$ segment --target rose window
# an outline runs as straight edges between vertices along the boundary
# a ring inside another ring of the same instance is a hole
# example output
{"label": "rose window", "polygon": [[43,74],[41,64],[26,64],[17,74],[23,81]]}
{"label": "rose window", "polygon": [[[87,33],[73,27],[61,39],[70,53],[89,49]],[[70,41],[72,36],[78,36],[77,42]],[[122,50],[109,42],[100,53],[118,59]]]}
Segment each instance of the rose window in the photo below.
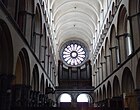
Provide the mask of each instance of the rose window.
{"label": "rose window", "polygon": [[61,58],[62,58],[64,63],[69,66],[78,66],[84,63],[87,58],[87,50],[84,45],[85,44],[80,43],[82,42],[76,41],[72,41],[67,43],[63,46],[63,47],[61,51],[62,55],[61,53]]}

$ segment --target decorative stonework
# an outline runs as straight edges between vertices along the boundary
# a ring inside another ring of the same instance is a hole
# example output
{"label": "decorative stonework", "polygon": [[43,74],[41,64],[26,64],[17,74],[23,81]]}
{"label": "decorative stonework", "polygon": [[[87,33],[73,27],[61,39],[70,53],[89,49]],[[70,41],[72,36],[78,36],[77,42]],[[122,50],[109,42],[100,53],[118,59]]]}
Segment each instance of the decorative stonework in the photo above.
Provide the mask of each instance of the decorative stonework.
{"label": "decorative stonework", "polygon": [[79,41],[75,40],[71,40],[71,41],[65,43],[62,47],[60,52],[60,56],[65,65],[69,66],[73,66],[76,67],[82,65],[86,61],[88,57],[88,53],[87,49],[84,44]]}

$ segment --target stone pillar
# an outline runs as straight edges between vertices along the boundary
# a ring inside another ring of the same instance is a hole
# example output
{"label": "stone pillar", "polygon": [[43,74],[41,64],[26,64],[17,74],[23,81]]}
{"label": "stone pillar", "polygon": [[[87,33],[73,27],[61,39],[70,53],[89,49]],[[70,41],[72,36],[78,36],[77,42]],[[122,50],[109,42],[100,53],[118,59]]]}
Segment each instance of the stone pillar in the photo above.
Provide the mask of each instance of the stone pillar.
{"label": "stone pillar", "polygon": [[10,74],[1,74],[0,77],[0,110],[10,110],[11,102],[11,83],[14,78],[14,76]]}

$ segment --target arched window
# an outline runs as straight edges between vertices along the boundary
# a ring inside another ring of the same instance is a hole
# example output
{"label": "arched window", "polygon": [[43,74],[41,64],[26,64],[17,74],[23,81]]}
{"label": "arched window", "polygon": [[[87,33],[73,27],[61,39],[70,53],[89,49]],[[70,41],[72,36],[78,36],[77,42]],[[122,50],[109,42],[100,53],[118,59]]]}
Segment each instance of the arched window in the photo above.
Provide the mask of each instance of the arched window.
{"label": "arched window", "polygon": [[117,26],[118,30],[118,35],[117,37],[119,41],[119,47],[120,51],[121,61],[122,62],[130,55],[131,55],[133,51],[132,44],[132,37],[130,31],[130,25],[127,19],[127,11],[126,7],[122,5],[122,7],[120,9],[118,19],[118,28]]}
{"label": "arched window", "polygon": [[15,19],[20,28],[25,35],[25,29],[26,15],[25,11],[26,5],[26,0],[18,0],[20,1],[16,2],[16,12]]}
{"label": "arched window", "polygon": [[119,80],[117,76],[114,77],[113,86],[113,96],[115,97],[120,96],[120,85]]}
{"label": "arched window", "polygon": [[48,46],[47,48],[46,35],[46,28],[44,23],[43,37],[42,35],[41,39],[41,43],[40,56],[40,60],[42,64],[42,65],[44,68],[47,62],[46,61],[46,53]]}
{"label": "arched window", "polygon": [[71,96],[69,94],[65,93],[63,93],[60,97],[60,102],[71,102],[72,100]]}
{"label": "arched window", "polygon": [[42,30],[41,26],[42,28],[42,23],[41,12],[40,8],[37,4],[36,11],[36,13],[34,17],[34,24],[33,29],[34,27],[33,31],[33,35],[31,41],[31,46],[33,50],[38,58],[39,60],[41,56],[40,57],[41,45],[41,40],[42,34]]}
{"label": "arched window", "polygon": [[88,57],[88,52],[86,47],[82,42],[75,40],[71,40],[73,41],[66,42],[62,47],[60,54],[60,56],[64,63],[68,66],[78,66],[84,64]]}
{"label": "arched window", "polygon": [[131,70],[127,67],[126,67],[123,72],[121,84],[122,84],[122,90],[124,99],[126,104],[125,105],[129,108],[127,109],[134,110],[135,108],[136,106],[137,108],[137,104],[135,103],[137,103],[135,99],[137,97],[133,97],[135,96],[135,86],[134,81]]}
{"label": "arched window", "polygon": [[89,102],[89,96],[86,94],[80,94],[77,98],[77,102]]}
{"label": "arched window", "polygon": [[128,19],[130,23],[131,34],[133,39],[132,38],[133,42],[134,50],[137,50],[139,48],[140,40],[140,36],[139,38],[140,34],[140,31],[139,33],[140,27],[139,28],[140,24],[140,17],[138,13],[140,12],[140,0],[129,0],[129,19]]}
{"label": "arched window", "polygon": [[111,67],[112,72],[114,69],[116,69],[118,63],[119,65],[120,61],[120,57],[118,49],[118,40],[116,38],[116,30],[114,25],[113,24],[111,28],[110,41],[110,48],[109,48],[111,52],[111,64],[112,62]]}
{"label": "arched window", "polygon": [[15,84],[19,84],[30,85],[30,70],[29,59],[28,54],[25,48],[23,48],[20,52],[18,56],[17,63],[16,61],[16,66],[15,75],[16,77],[14,81]]}

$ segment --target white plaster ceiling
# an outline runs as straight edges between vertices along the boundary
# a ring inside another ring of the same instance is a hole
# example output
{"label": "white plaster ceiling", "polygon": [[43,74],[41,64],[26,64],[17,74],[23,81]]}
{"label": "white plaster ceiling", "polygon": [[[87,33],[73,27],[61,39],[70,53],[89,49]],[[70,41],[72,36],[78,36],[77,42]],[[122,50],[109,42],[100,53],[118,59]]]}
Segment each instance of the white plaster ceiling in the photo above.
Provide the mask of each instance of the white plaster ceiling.
{"label": "white plaster ceiling", "polygon": [[100,13],[102,8],[102,4],[100,0],[51,0],[50,2],[51,14],[51,18],[53,34],[57,48],[58,47],[66,40],[71,39],[80,39],[84,41],[90,46],[92,44],[93,38],[94,36],[95,38],[95,33],[97,29],[98,22],[100,17]]}

